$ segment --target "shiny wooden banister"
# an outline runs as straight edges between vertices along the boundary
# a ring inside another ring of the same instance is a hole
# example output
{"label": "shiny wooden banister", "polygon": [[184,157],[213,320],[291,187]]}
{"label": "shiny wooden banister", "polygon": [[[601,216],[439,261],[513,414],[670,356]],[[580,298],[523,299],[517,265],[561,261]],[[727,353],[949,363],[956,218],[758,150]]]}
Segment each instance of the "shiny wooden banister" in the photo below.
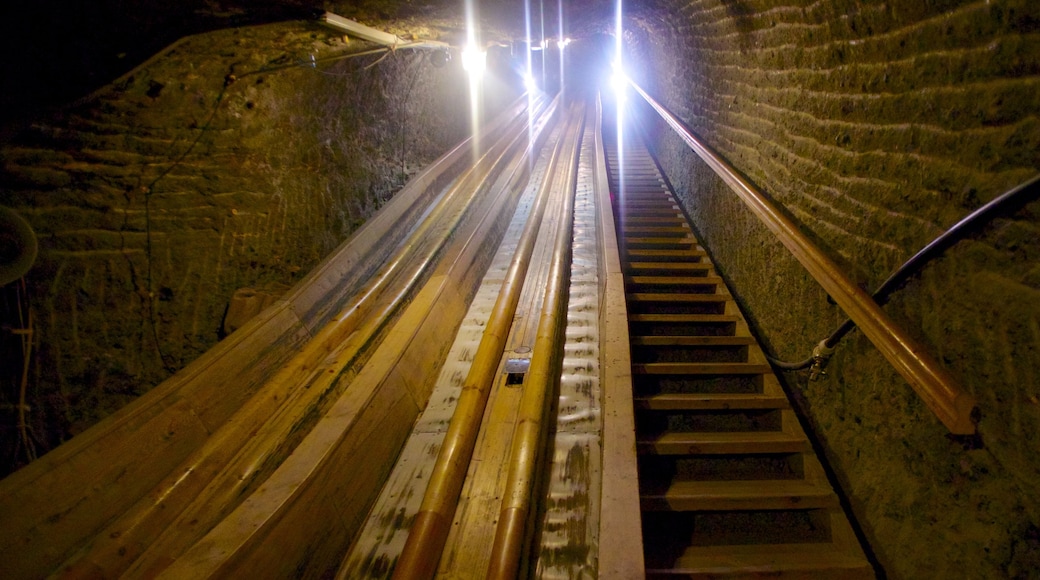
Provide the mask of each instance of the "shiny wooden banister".
{"label": "shiny wooden banister", "polygon": [[966,435],[975,434],[978,417],[978,411],[974,397],[958,385],[954,378],[888,317],[872,297],[849,280],[833,261],[811,242],[794,222],[725,159],[700,139],[678,118],[628,78],[630,84],[694,152],[730,187],[747,206],[793,255],[856,324],[881,353],[906,380],[939,419],[953,434]]}

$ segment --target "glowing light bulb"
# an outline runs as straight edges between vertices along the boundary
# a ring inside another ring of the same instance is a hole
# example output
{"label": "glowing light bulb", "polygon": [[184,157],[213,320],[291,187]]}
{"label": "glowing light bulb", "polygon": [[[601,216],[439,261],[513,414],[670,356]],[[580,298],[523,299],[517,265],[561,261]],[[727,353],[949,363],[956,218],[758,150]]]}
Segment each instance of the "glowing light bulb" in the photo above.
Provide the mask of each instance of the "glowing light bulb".
{"label": "glowing light bulb", "polygon": [[461,57],[463,68],[472,75],[478,75],[482,74],[486,67],[486,53],[471,45],[462,51]]}

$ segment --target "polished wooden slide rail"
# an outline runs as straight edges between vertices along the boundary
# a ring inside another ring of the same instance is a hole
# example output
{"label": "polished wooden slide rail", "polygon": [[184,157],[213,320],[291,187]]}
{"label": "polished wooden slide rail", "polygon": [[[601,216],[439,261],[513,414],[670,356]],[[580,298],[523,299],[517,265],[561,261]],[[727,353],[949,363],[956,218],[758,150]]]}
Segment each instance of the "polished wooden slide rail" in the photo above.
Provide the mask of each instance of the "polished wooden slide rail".
{"label": "polished wooden slide rail", "polygon": [[[394,578],[431,578],[436,570],[448,533],[484,414],[491,387],[497,373],[507,337],[512,324],[546,205],[560,165],[570,160],[568,153],[574,144],[560,138],[550,157],[549,165],[524,229],[466,378],[446,435],[434,464],[421,507],[410,530],[406,544],[394,570]],[[576,123],[571,115],[568,125],[573,127]]]}
{"label": "polished wooden slide rail", "polygon": [[605,139],[627,298],[643,545],[647,577],[734,578],[760,577],[833,578],[871,578],[874,573],[794,412],[739,309],[692,230],[656,164],[638,138],[625,140],[620,154],[615,140]]}
{"label": "polished wooden slide rail", "polygon": [[968,435],[975,433],[979,414],[975,399],[958,384],[955,379],[889,318],[871,296],[852,282],[831,259],[812,243],[800,228],[728,162],[699,138],[679,119],[637,85],[629,80],[631,85],[677,134],[738,196],[829,294],[881,353],[906,380],[937,417],[953,434]]}
{"label": "polished wooden slide rail", "polygon": [[549,273],[549,284],[544,297],[535,344],[526,386],[521,400],[518,420],[513,434],[506,486],[491,552],[491,562],[487,578],[505,580],[519,577],[525,553],[534,532],[527,523],[537,506],[538,474],[545,470],[545,448],[552,405],[550,397],[557,392],[555,387],[559,377],[563,334],[567,321],[566,314],[572,252],[573,218],[581,140],[585,125],[586,109],[583,103],[574,103],[572,115],[577,121],[568,149],[570,158],[559,186],[564,192],[564,206],[559,217],[561,225],[557,231]]}
{"label": "polished wooden slide rail", "polygon": [[[439,343],[431,338],[457,325],[475,276],[488,255],[483,242],[500,235],[528,170],[528,120],[536,121],[547,103],[534,100],[535,111],[527,111],[524,97],[488,127],[484,142],[498,142],[464,181],[481,194],[442,194],[447,183],[473,162],[467,143],[456,148],[428,169],[287,296],[180,373],[123,410],[0,483],[0,546],[7,555],[0,564],[0,576],[15,578],[45,576],[55,572],[69,576],[156,575],[201,577],[212,575],[299,570],[321,565],[317,554],[349,540],[348,520],[363,517],[365,499],[379,486],[377,465],[370,474],[349,473],[338,488],[327,483],[336,458],[369,459],[374,465],[399,442],[428,391],[428,377],[397,361],[424,359]],[[341,503],[344,484],[358,505],[339,506],[340,520],[325,531],[305,523],[322,504]],[[390,419],[407,427],[392,427],[372,444],[373,428]],[[435,227],[418,225],[432,203],[441,223]],[[297,382],[271,387],[272,376]],[[393,257],[408,254],[407,267]],[[534,139],[544,140],[544,131],[535,130]],[[150,543],[162,538],[162,550]],[[225,518],[213,527],[215,514]],[[196,514],[210,522],[200,526]]]}

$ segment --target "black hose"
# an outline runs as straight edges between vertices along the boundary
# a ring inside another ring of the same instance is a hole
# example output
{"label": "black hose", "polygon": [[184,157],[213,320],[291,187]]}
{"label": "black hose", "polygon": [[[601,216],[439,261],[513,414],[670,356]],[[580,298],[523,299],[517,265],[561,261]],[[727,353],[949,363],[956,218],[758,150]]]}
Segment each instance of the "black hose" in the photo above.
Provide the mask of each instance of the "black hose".
{"label": "black hose", "polygon": [[[919,251],[901,266],[874,291],[873,296],[878,305],[886,304],[891,294],[900,288],[904,282],[919,271],[924,265],[960,240],[975,227],[990,220],[1009,207],[1020,206],[1036,199],[1040,193],[1040,173],[1029,180],[1004,193],[967,215]],[[819,345],[830,350],[857,325],[851,319],[847,319]],[[783,370],[802,370],[812,365],[816,357],[812,356],[802,361],[792,363],[766,356],[770,363]]]}

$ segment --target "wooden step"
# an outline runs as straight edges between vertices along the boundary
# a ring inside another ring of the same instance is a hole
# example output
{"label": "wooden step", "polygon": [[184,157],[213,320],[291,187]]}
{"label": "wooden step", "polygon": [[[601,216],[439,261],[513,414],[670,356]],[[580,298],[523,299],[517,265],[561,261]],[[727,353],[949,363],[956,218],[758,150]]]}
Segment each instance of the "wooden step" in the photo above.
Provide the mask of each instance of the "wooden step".
{"label": "wooden step", "polygon": [[697,245],[697,240],[692,237],[626,237],[624,240],[625,245],[629,247],[638,246],[647,246],[662,247],[668,249],[681,249],[684,247],[691,247]]}
{"label": "wooden step", "polygon": [[747,336],[632,336],[629,344],[643,346],[734,346],[755,344],[754,338]]}
{"label": "wooden step", "polygon": [[713,269],[713,265],[708,263],[700,262],[656,262],[640,261],[638,262],[629,262],[625,264],[625,269],[633,273],[633,275],[645,275],[647,270],[663,272],[670,274],[674,273],[679,274],[697,272],[707,272]]}
{"label": "wooden step", "polygon": [[625,251],[626,260],[631,263],[635,261],[669,259],[674,260],[695,258],[701,261],[707,261],[707,252],[701,248],[679,249],[640,249],[632,248]]}
{"label": "wooden step", "polygon": [[626,235],[642,235],[648,237],[656,237],[679,238],[689,237],[690,239],[695,241],[690,228],[683,226],[655,226],[635,225],[633,226],[625,225],[621,228]]}
{"label": "wooden step", "polygon": [[723,546],[697,546],[688,548],[676,558],[671,558],[667,567],[660,566],[661,562],[652,562],[648,556],[647,578],[755,578],[844,579],[855,580],[873,578],[873,571],[868,561],[854,551],[829,543],[808,543],[804,544],[758,544]]}
{"label": "wooden step", "polygon": [[712,481],[673,481],[660,484],[641,483],[640,500],[642,509],[649,511],[714,511],[737,510],[762,510],[839,508],[838,498],[827,485],[819,485],[800,479],[784,480]]}
{"label": "wooden step", "polygon": [[677,362],[675,363],[660,363],[632,364],[632,375],[646,374],[651,375],[751,375],[772,373],[772,369],[768,364],[748,363],[715,363]]}
{"label": "wooden step", "polygon": [[702,454],[774,453],[794,453],[810,451],[809,441],[795,433],[780,431],[756,431],[754,432],[667,432],[650,436],[637,436],[637,453],[644,454],[675,455]]}
{"label": "wooden step", "polygon": [[727,293],[720,292],[707,294],[699,294],[668,292],[631,292],[626,294],[627,303],[631,306],[635,305],[651,303],[666,303],[670,304],[681,303],[724,303],[732,300],[732,296]]}
{"label": "wooden step", "polygon": [[644,410],[720,410],[743,409],[789,409],[789,403],[786,397],[782,394],[744,393],[669,393],[634,397],[634,408]]}
{"label": "wooden step", "polygon": [[673,207],[651,208],[645,208],[641,209],[635,208],[623,208],[624,217],[621,221],[626,221],[640,217],[647,218],[681,218],[685,221],[677,205],[673,204]]}
{"label": "wooden step", "polygon": [[718,286],[723,284],[722,279],[716,276],[683,277],[677,276],[632,276],[626,277],[626,281],[633,285],[681,285],[700,286],[709,285]]}
{"label": "wooden step", "polygon": [[[741,321],[741,317],[736,315],[714,314],[637,314],[629,315],[629,322],[654,323],[695,323],[699,322],[718,323],[733,323]],[[699,280],[704,278],[691,278],[691,280]]]}
{"label": "wooden step", "polygon": [[625,220],[625,224],[640,225],[681,225],[685,226],[687,222],[680,214],[665,216],[633,216]]}

